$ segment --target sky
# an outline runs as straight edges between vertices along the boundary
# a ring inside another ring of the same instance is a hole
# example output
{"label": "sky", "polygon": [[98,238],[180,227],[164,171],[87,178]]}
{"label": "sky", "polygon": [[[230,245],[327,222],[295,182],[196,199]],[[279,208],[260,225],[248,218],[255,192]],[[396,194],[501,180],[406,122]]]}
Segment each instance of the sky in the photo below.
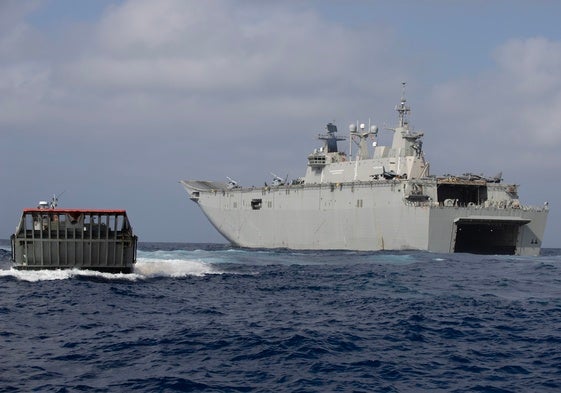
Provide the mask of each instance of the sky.
{"label": "sky", "polygon": [[321,144],[315,139],[328,122],[335,122],[343,136],[356,120],[391,127],[397,122],[394,107],[401,96],[401,81],[407,81],[406,97],[412,109],[410,121],[415,130],[424,132],[424,150],[433,174],[502,173],[506,183],[518,184],[522,204],[541,206],[548,200],[550,211],[543,247],[561,247],[561,30],[559,23],[561,1],[473,0],[332,1],[184,0],[0,0],[0,239],[7,239],[13,233],[22,209],[60,194],[59,207],[125,208],[141,242],[225,242],[179,185],[181,179],[225,180],[228,176],[247,186],[271,182],[271,172],[294,179],[305,174],[307,155]]}

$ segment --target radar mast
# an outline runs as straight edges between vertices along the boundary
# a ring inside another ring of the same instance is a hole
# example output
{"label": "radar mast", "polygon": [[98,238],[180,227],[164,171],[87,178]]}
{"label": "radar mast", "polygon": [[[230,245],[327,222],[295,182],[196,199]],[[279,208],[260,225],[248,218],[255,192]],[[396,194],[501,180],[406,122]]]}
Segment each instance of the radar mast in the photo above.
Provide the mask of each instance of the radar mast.
{"label": "radar mast", "polygon": [[402,82],[402,94],[400,104],[398,104],[395,108],[395,109],[398,113],[399,123],[399,127],[404,128],[408,127],[408,122],[407,117],[411,109],[406,104],[405,92],[406,82]]}

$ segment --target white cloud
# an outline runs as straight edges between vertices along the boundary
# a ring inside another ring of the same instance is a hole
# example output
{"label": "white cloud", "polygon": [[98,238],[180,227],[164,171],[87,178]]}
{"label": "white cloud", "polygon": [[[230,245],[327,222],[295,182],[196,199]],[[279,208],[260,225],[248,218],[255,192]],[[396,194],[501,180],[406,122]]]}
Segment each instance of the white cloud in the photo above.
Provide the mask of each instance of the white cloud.
{"label": "white cloud", "polygon": [[545,94],[551,94],[560,89],[561,85],[561,46],[561,42],[553,42],[542,37],[523,40],[511,40],[499,48],[495,53],[495,58],[500,69],[511,84],[509,90],[515,90],[518,94],[531,98],[535,96],[541,97]]}
{"label": "white cloud", "polygon": [[513,119],[519,123],[519,133],[528,137],[523,139],[538,149],[557,147],[561,144],[561,72],[561,42],[554,42],[541,38],[523,40],[514,40],[507,43],[497,51],[496,56],[500,69],[504,71],[503,81],[505,90],[516,97],[513,101]]}
{"label": "white cloud", "polygon": [[88,52],[71,66],[70,73],[78,82],[117,89],[181,90],[186,94],[234,92],[239,95],[252,95],[257,92],[273,95],[277,92],[301,92],[320,89],[326,85],[337,86],[342,74],[361,75],[371,55],[361,52],[365,47],[374,52],[383,45],[384,36],[363,38],[359,33],[328,24],[310,12],[297,7],[253,4],[242,6],[229,2],[191,2],[175,0],[156,1],[134,1],[109,10],[97,29],[97,47],[95,53]]}
{"label": "white cloud", "polygon": [[157,56],[162,54],[171,55],[178,52],[182,54],[190,53],[194,56],[200,56],[202,48],[209,44],[218,35],[225,40],[220,42],[221,46],[234,38],[228,34],[232,32],[231,17],[224,13],[228,5],[221,2],[208,2],[165,0],[157,2],[141,0],[126,3],[122,6],[110,8],[99,25],[98,34],[99,44],[101,48],[121,57],[135,56],[149,52]]}
{"label": "white cloud", "polygon": [[[442,137],[441,146],[450,145],[453,150],[454,161],[464,166],[471,162],[478,167],[487,162],[489,166],[510,166],[532,171],[553,167],[561,169],[557,151],[561,146],[561,75],[558,71],[561,67],[561,43],[541,38],[511,40],[497,48],[494,54],[496,67],[481,74],[435,86],[430,106],[441,123],[449,128],[437,130]],[[446,157],[438,160],[445,166]]]}
{"label": "white cloud", "polygon": [[27,60],[35,56],[40,46],[35,44],[40,38],[38,34],[28,24],[24,22],[24,17],[38,7],[40,3],[37,1],[4,0],[0,2],[0,57],[3,61],[12,60]]}
{"label": "white cloud", "polygon": [[[303,6],[293,4],[212,2],[174,0],[148,1],[140,0],[111,6],[91,29],[81,30],[80,46],[75,37],[67,37],[71,44],[62,57],[45,56],[31,61],[0,61],[0,69],[9,70],[0,76],[0,122],[12,124],[19,119],[27,124],[35,123],[37,133],[63,134],[98,130],[99,134],[152,132],[154,124],[176,125],[160,132],[173,134],[188,117],[187,129],[210,121],[238,126],[241,133],[262,133],[267,122],[281,113],[296,120],[305,114],[331,118],[346,112],[339,108],[351,108],[356,98],[365,97],[364,109],[372,103],[372,85],[378,87],[373,95],[395,90],[401,69],[392,53],[385,53],[383,62],[379,61],[391,41],[391,34],[379,28],[375,35],[367,30],[358,31],[324,20],[316,13]],[[60,48],[60,43],[45,41],[45,53]],[[49,38],[35,36],[35,42],[28,42],[29,48]],[[56,128],[45,130],[54,120]],[[15,25],[31,28],[21,22]],[[226,129],[218,123],[218,130]]]}

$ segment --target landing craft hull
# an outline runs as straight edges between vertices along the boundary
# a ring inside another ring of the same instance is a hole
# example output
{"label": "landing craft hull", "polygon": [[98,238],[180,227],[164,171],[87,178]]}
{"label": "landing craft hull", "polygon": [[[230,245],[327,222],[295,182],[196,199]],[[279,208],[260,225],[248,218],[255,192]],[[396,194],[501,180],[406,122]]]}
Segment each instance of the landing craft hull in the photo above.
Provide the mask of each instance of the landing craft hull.
{"label": "landing craft hull", "polygon": [[509,208],[474,206],[446,206],[437,202],[412,202],[404,198],[408,182],[401,179],[384,182],[337,184],[327,184],[311,186],[288,186],[258,189],[229,189],[215,182],[209,187],[201,186],[200,182],[182,182],[189,195],[201,208],[210,221],[223,236],[234,245],[251,248],[328,249],[369,251],[384,250],[424,250],[434,252],[468,252],[494,254],[539,255],[548,210],[531,208]]}
{"label": "landing craft hull", "polygon": [[53,207],[51,208],[40,208],[24,209],[15,233],[11,237],[13,267],[20,270],[67,269],[80,269],[114,273],[131,273],[136,262],[137,238],[134,234],[125,210],[83,209],[62,209]]}

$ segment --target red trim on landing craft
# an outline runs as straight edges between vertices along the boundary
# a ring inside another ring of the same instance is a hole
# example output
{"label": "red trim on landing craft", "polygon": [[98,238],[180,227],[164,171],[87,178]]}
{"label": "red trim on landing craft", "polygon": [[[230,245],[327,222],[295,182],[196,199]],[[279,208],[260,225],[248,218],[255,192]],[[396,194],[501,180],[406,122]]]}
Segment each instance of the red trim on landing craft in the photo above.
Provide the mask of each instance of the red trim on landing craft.
{"label": "red trim on landing craft", "polygon": [[25,213],[52,213],[50,212],[59,213],[80,213],[103,214],[101,213],[110,214],[126,214],[126,210],[122,209],[83,209],[61,208],[53,208],[55,209],[48,208],[44,209],[36,208],[26,208],[22,210]]}

